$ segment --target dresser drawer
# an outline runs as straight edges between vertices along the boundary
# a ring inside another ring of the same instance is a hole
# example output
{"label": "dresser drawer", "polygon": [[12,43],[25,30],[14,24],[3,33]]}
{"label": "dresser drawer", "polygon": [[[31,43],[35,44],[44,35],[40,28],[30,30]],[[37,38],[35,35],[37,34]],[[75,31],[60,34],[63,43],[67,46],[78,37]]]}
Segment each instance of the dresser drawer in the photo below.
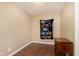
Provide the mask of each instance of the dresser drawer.
{"label": "dresser drawer", "polygon": [[56,41],[55,44],[55,54],[59,56],[65,56],[66,54],[70,55],[73,55],[73,43],[71,42],[60,42]]}

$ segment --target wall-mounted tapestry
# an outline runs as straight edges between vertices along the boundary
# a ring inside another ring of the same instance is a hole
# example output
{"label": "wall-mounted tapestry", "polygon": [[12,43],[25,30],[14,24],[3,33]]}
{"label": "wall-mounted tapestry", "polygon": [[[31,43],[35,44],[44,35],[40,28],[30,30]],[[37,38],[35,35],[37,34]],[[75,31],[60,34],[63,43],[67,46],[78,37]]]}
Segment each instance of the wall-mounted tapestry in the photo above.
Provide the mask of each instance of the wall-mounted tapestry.
{"label": "wall-mounted tapestry", "polygon": [[41,39],[53,39],[53,23],[54,19],[50,19],[48,20],[40,20],[40,35]]}

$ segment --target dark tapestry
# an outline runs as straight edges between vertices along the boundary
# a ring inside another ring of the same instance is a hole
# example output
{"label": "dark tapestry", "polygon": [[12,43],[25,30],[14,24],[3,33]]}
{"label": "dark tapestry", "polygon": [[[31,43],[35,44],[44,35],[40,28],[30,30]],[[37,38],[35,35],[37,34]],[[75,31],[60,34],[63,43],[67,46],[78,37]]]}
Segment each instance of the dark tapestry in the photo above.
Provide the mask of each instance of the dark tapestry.
{"label": "dark tapestry", "polygon": [[41,39],[53,39],[53,30],[52,26],[53,28],[53,23],[54,19],[49,19],[51,20],[40,20],[40,33]]}

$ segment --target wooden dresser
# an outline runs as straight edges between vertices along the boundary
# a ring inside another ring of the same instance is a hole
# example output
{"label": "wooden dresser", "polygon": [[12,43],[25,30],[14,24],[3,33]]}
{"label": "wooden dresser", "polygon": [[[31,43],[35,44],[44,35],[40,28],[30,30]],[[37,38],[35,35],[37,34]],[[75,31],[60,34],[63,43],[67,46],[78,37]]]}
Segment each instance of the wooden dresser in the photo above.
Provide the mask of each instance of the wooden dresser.
{"label": "wooden dresser", "polygon": [[69,56],[73,56],[73,42],[70,41],[70,40],[63,38],[55,38],[55,55],[58,56],[67,56],[65,55]]}

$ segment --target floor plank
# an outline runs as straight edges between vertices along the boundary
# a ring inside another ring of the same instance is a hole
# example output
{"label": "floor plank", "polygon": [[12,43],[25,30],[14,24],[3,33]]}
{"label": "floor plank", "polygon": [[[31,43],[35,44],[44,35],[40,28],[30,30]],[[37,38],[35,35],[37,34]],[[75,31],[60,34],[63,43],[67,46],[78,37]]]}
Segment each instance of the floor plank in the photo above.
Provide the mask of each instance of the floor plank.
{"label": "floor plank", "polygon": [[13,56],[54,56],[55,55],[54,52],[54,46],[53,45],[43,44],[35,43],[33,43],[31,44],[20,51]]}

